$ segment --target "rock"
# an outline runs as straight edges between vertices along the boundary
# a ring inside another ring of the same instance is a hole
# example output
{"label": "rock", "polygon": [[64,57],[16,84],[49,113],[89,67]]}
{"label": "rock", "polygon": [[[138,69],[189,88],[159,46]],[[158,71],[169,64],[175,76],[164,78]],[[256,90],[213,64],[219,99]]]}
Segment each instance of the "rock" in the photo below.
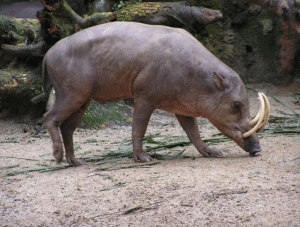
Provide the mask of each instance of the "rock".
{"label": "rock", "polygon": [[266,35],[273,30],[273,21],[270,19],[265,19],[261,21],[261,23],[263,26],[263,34]]}

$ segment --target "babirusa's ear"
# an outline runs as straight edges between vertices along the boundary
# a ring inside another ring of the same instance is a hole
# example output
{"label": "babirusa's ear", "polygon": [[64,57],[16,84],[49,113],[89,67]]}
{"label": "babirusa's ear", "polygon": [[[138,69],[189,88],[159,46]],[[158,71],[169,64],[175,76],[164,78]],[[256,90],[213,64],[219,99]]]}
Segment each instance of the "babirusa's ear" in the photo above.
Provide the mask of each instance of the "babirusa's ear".
{"label": "babirusa's ear", "polygon": [[226,88],[229,87],[228,84],[226,84],[225,80],[226,79],[216,73],[215,71],[214,73],[214,82],[217,88],[221,91],[222,91]]}

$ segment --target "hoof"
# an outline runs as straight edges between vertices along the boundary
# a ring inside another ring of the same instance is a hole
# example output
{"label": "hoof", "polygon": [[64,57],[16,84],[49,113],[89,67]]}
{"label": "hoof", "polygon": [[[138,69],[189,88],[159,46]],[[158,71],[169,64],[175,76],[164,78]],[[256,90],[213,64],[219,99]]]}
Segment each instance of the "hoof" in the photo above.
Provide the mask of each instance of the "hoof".
{"label": "hoof", "polygon": [[260,151],[256,151],[258,152],[251,152],[250,151],[249,156],[253,157],[262,155],[261,154]]}
{"label": "hoof", "polygon": [[62,161],[63,157],[63,153],[61,152],[53,152],[53,155],[57,164],[60,164]]}
{"label": "hoof", "polygon": [[77,166],[86,165],[86,161],[85,163],[82,159],[72,158],[67,158],[67,161],[69,165],[73,165],[77,167]]}
{"label": "hoof", "polygon": [[135,155],[135,159],[134,157],[135,162],[140,162],[144,163],[147,162],[151,162],[152,160],[152,158],[150,156],[143,153],[142,155],[137,155],[139,156]]}
{"label": "hoof", "polygon": [[222,157],[223,155],[223,153],[221,151],[212,149],[208,152],[207,152],[209,155],[209,157]]}

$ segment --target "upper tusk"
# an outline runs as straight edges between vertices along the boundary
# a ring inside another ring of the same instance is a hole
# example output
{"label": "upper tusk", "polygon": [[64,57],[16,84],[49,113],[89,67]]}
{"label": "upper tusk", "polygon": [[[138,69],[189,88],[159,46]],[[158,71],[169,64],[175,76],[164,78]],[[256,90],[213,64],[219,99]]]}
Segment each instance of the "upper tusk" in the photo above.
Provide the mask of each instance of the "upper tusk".
{"label": "upper tusk", "polygon": [[264,94],[259,92],[258,95],[259,95],[260,107],[258,112],[255,118],[250,122],[250,126],[251,126],[255,125],[251,130],[243,134],[243,138],[248,137],[252,135],[261,131],[266,125],[270,117],[270,104],[268,99]]}
{"label": "upper tusk", "polygon": [[259,95],[258,99],[260,103],[259,109],[254,119],[251,120],[250,125],[251,127],[255,125],[258,121],[262,111],[263,101],[264,101],[260,93],[257,94]]}
{"label": "upper tusk", "polygon": [[270,104],[268,98],[262,93],[261,93],[263,97],[265,104],[265,109],[264,120],[260,127],[257,131],[257,133],[261,131],[267,124],[269,120],[270,116]]}
{"label": "upper tusk", "polygon": [[[255,119],[255,121],[257,121],[254,127],[249,131],[243,134],[243,138],[248,137],[254,134],[260,127],[262,123],[264,116],[265,108],[265,104],[264,99],[261,93],[258,93],[259,97],[260,105],[259,113],[257,114],[258,116],[258,120]],[[250,124],[253,123],[251,120]]]}

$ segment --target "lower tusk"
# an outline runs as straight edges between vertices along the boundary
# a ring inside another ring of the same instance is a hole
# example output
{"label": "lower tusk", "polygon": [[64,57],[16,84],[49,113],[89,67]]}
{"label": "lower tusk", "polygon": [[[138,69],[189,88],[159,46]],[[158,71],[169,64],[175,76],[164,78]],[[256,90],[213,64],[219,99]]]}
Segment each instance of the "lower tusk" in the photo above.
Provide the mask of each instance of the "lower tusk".
{"label": "lower tusk", "polygon": [[260,105],[259,111],[254,119],[250,122],[250,126],[253,126],[255,123],[255,126],[249,131],[243,134],[243,138],[248,137],[252,135],[261,131],[266,125],[270,117],[270,105],[269,101],[266,96],[262,93],[258,93],[259,97]]}

